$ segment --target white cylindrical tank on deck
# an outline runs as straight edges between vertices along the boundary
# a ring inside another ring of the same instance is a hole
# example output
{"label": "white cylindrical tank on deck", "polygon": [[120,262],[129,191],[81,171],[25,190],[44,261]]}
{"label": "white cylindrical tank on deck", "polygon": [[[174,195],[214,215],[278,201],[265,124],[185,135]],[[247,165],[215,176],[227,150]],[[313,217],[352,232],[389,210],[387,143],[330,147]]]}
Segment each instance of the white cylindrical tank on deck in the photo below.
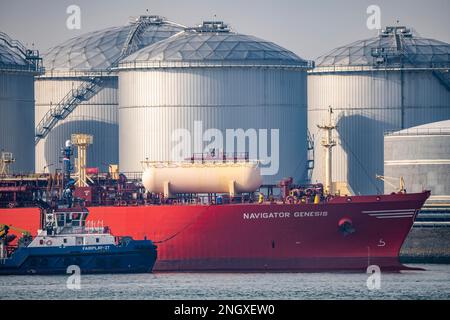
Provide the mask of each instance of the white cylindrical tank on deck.
{"label": "white cylindrical tank on deck", "polygon": [[230,162],[222,163],[191,163],[187,162],[183,163],[154,163],[146,168],[142,177],[142,182],[147,191],[155,193],[175,194],[178,193],[228,193],[233,194],[247,192],[254,192],[262,185],[262,179],[260,169],[256,163],[252,162],[242,162],[234,163]]}

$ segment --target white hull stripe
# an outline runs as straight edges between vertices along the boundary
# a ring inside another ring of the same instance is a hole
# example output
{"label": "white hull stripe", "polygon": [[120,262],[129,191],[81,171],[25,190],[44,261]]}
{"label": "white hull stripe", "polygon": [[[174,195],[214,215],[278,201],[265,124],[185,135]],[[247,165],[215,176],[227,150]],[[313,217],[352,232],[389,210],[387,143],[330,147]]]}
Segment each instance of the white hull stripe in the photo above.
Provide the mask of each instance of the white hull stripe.
{"label": "white hull stripe", "polygon": [[450,160],[446,159],[419,159],[417,160],[388,160],[384,161],[384,164],[389,166],[408,165],[433,165],[446,164],[450,164]]}
{"label": "white hull stripe", "polygon": [[392,212],[402,212],[409,211],[407,212],[414,211],[416,210],[414,209],[399,209],[397,210],[382,210],[366,211],[361,211],[364,213],[375,213]]}
{"label": "white hull stripe", "polygon": [[375,218],[380,219],[386,219],[401,218],[411,218],[414,216],[412,215],[403,215],[401,216],[378,216]]}
{"label": "white hull stripe", "polygon": [[384,213],[380,213],[378,214],[372,213],[368,215],[372,216],[381,216],[398,215],[409,215],[414,214],[414,211],[410,211],[408,212],[400,212]]}
{"label": "white hull stripe", "polygon": [[362,211],[363,213],[367,213],[368,215],[372,217],[376,217],[378,219],[388,219],[409,218],[413,218],[416,211],[415,209],[399,209],[397,210],[388,210],[368,211]]}

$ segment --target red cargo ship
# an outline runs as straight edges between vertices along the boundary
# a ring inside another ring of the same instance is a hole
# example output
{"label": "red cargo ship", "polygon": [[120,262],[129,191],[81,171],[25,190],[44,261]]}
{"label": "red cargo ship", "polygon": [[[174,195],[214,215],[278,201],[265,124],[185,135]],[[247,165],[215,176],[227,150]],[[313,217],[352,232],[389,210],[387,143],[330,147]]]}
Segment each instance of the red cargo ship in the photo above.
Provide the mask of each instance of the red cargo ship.
{"label": "red cargo ship", "polygon": [[[188,161],[178,165],[161,166],[153,164],[144,174],[142,183],[149,192],[145,192],[140,182],[129,183],[124,175],[93,176],[89,186],[75,188],[75,197],[83,199],[90,212],[88,219],[92,221],[101,221],[110,227],[113,235],[130,235],[135,239],[150,238],[158,247],[158,257],[154,271],[281,271],[364,270],[370,265],[377,265],[383,270],[397,270],[406,268],[399,263],[399,252],[421,207],[429,196],[431,192],[408,194],[403,190],[390,195],[348,196],[333,195],[331,184],[331,149],[335,144],[331,139],[331,109],[329,124],[323,127],[328,132],[323,144],[327,151],[327,167],[325,187],[321,185],[297,186],[292,184],[292,179],[285,179],[277,186],[281,191],[279,196],[273,196],[273,186],[267,186],[267,197],[255,192],[260,184],[259,170],[246,159],[238,159],[235,154],[230,161],[223,155],[212,159],[194,157]],[[40,210],[32,207],[32,199],[47,194],[46,199],[57,191],[60,195],[69,190],[63,182],[71,180],[70,169],[71,148],[69,143],[65,150],[65,175],[47,176],[40,178],[13,178],[0,180],[0,205],[12,207],[21,206],[25,208],[0,208],[0,223],[31,231],[39,229]],[[78,172],[79,181],[87,172]],[[86,164],[78,164],[83,169]],[[229,196],[222,195],[226,190]]]}
{"label": "red cargo ship", "polygon": [[[159,255],[154,271],[272,271],[325,270],[332,269],[359,270],[373,264],[378,265],[384,270],[402,269],[398,257],[400,249],[413,224],[415,217],[430,193],[424,193],[363,196],[339,196],[324,200],[319,203],[296,203],[290,204],[278,202],[223,204],[178,204],[110,206],[91,206],[89,220],[100,221],[109,226],[115,235],[129,235],[136,239],[149,238],[157,244]],[[39,229],[39,208],[2,208],[0,212],[0,223],[31,231]]]}

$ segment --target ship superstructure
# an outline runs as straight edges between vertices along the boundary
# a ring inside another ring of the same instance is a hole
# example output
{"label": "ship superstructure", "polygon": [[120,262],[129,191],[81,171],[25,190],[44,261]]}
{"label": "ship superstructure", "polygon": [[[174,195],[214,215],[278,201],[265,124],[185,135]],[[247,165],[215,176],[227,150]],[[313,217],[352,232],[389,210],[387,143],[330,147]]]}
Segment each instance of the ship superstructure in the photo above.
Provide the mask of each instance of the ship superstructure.
{"label": "ship superstructure", "polygon": [[[290,178],[283,179],[276,185],[262,185],[258,163],[249,159],[248,155],[227,154],[215,152],[208,155],[195,155],[181,162],[145,162],[146,168],[141,180],[129,179],[123,174],[112,172],[105,174],[86,174],[91,171],[80,163],[74,176],[67,171],[59,176],[47,176],[47,182],[40,177],[35,180],[3,179],[0,192],[5,208],[0,209],[0,222],[34,231],[39,224],[39,210],[29,205],[35,196],[53,203],[60,193],[68,203],[80,203],[89,209],[89,217],[82,221],[103,221],[117,235],[129,235],[136,239],[151,238],[158,247],[158,258],[154,270],[163,271],[280,271],[362,270],[373,264],[380,266],[383,270],[398,270],[404,268],[399,262],[399,251],[421,207],[430,195],[429,191],[408,194],[403,191],[386,195],[357,195],[333,193],[331,166],[325,186],[321,184],[299,185]],[[330,118],[327,126],[325,147],[332,147],[331,131],[333,127]],[[113,241],[106,233],[87,237],[88,241]],[[32,246],[42,246],[49,235],[42,230]],[[71,178],[87,177],[88,184],[76,184]],[[64,153],[70,163],[71,145],[67,144]],[[60,219],[57,212],[53,217],[58,231]],[[73,215],[83,215],[82,211],[71,215],[72,223],[79,224]],[[60,246],[62,237],[57,236],[54,241]],[[75,236],[69,241],[82,241]]]}
{"label": "ship superstructure", "polygon": [[0,238],[0,274],[66,274],[69,267],[75,266],[83,273],[124,273],[151,272],[156,259],[156,248],[150,240],[134,240],[130,237],[114,237],[110,232],[109,228],[98,222],[87,221],[88,209],[79,207],[59,209],[41,208],[41,227],[34,238],[28,233],[23,235],[15,245],[11,244],[15,237],[8,237],[10,226],[4,225],[4,231]]}

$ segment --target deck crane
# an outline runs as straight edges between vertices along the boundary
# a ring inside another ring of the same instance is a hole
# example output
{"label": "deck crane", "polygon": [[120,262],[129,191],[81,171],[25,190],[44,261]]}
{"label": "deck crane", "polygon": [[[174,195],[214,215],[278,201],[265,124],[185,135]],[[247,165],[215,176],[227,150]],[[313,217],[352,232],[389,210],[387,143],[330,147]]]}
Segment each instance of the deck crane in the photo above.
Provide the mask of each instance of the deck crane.
{"label": "deck crane", "polygon": [[29,231],[9,225],[4,224],[0,224],[0,259],[2,259],[6,257],[11,253],[9,245],[12,241],[16,239],[16,235],[12,234],[9,234],[9,230],[11,230],[22,233],[22,237],[19,241],[19,246],[21,242],[22,243],[27,242],[31,242],[31,234]]}
{"label": "deck crane", "polygon": [[0,240],[4,239],[8,234],[9,232],[9,230],[11,230],[22,233],[22,235],[26,236],[30,236],[31,234],[29,231],[19,228],[12,226],[13,225],[0,224]]}
{"label": "deck crane", "polygon": [[[394,188],[395,188],[397,192],[404,193],[406,193],[405,185],[403,177],[391,177],[380,175],[376,175],[376,178],[388,184]],[[388,180],[397,180],[399,183],[399,185],[397,186],[393,183]]]}

